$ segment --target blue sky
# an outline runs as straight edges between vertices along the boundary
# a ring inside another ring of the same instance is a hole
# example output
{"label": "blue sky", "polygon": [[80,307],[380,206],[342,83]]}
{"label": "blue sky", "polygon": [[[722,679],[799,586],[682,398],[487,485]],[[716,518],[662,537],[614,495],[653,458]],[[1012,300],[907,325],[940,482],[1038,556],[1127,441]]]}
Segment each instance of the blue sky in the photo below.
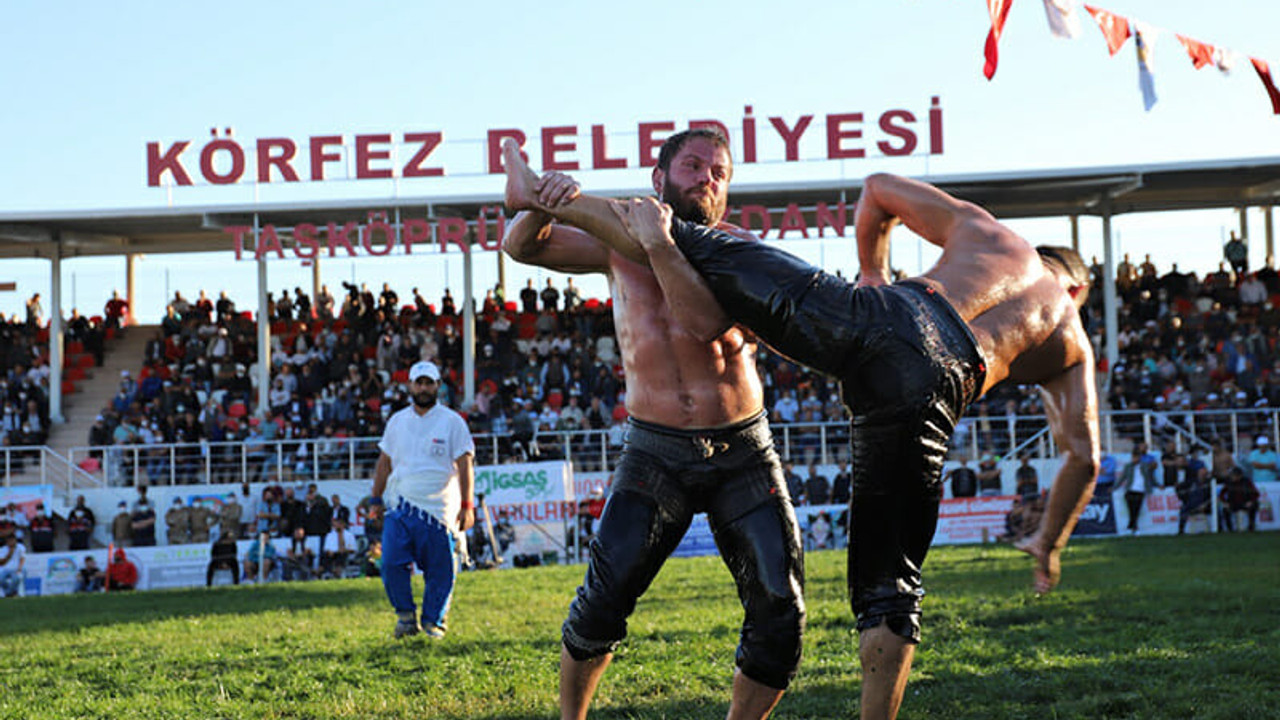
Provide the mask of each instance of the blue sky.
{"label": "blue sky", "polygon": [[[923,117],[935,95],[943,108],[945,149],[942,155],[823,162],[817,126],[801,149],[808,162],[739,165],[736,183],[864,175],[884,169],[916,176],[1280,155],[1280,124],[1247,60],[1226,78],[1212,68],[1195,71],[1173,32],[1270,61],[1280,77],[1280,3],[1255,1],[1099,0],[1097,6],[1163,29],[1154,46],[1158,104],[1143,112],[1132,40],[1111,58],[1096,25],[1083,13],[1080,37],[1067,41],[1050,36],[1041,0],[1015,0],[1000,48],[1000,67],[992,83],[982,76],[982,49],[989,23],[983,0],[908,0],[874,2],[715,3],[655,2],[622,6],[603,3],[407,3],[60,3],[8,2],[0,6],[0,98],[0,215],[63,210],[318,199],[499,193],[501,181],[481,174],[482,139],[489,128],[516,127],[533,134],[543,126],[604,124],[619,155],[632,145],[639,122],[718,118],[735,130],[749,104],[763,126],[766,118],[860,112],[871,118],[900,107]],[[438,155],[451,176],[402,182],[354,181],[166,189],[146,187],[146,142],[193,141],[184,165],[198,170],[198,152],[213,128],[233,127],[237,140],[287,136],[302,144],[312,135],[440,130],[446,139]],[[1122,250],[1202,270],[1217,262],[1222,235],[1239,223],[1231,212],[1125,216],[1114,222]],[[256,274],[251,263],[231,263],[229,246],[195,258],[149,257],[141,262],[143,315],[160,313],[166,292],[227,289],[248,303]],[[422,286],[429,298],[461,285],[461,258],[456,255],[411,263],[352,261],[324,265],[325,279]],[[95,311],[113,286],[123,287],[123,260],[72,260],[63,264],[67,304]],[[19,291],[0,296],[0,312],[15,312],[30,292],[47,292],[47,261],[0,262],[0,279],[18,279]],[[827,267],[852,269],[850,242],[793,242],[787,248]],[[649,173],[633,169],[577,173],[588,190],[644,189]],[[916,273],[933,255],[905,234],[895,240],[894,263]],[[1062,241],[1068,229],[1065,219],[1015,223],[1029,239]],[[272,288],[309,284],[309,270],[289,260],[271,265]],[[1098,252],[1100,223],[1088,218],[1081,225],[1084,253]],[[477,258],[477,287],[493,284],[496,258]],[[507,264],[508,285],[549,275]],[[776,159],[781,150],[762,129],[761,159]],[[1250,213],[1257,260],[1261,260],[1261,214]],[[602,281],[583,279],[586,289],[604,293]],[[866,145],[879,138],[868,121]]]}

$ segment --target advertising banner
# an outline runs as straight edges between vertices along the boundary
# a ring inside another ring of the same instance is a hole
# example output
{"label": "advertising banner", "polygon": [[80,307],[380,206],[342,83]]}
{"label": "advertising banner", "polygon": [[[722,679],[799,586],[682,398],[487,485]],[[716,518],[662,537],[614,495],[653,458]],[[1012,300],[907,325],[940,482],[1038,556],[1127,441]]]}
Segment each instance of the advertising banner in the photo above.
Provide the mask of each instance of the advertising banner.
{"label": "advertising banner", "polygon": [[946,499],[941,502],[938,525],[933,544],[969,544],[992,540],[1005,533],[1005,520],[1013,505],[1016,495],[1001,495],[997,496]]}
{"label": "advertising banner", "polygon": [[1112,495],[1108,493],[1094,495],[1083,511],[1072,536],[1093,536],[1114,535],[1116,531],[1116,520]]}

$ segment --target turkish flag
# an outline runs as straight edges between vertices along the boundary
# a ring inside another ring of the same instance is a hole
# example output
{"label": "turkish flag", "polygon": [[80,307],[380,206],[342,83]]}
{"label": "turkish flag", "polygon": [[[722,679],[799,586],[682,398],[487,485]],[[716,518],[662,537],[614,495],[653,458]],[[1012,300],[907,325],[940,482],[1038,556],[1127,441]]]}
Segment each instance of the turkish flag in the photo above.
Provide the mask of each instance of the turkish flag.
{"label": "turkish flag", "polygon": [[1098,24],[1106,40],[1110,54],[1114,56],[1125,43],[1131,34],[1130,25],[1127,19],[1123,17],[1102,9],[1084,5],[1086,11],[1090,13]]}
{"label": "turkish flag", "polygon": [[1177,37],[1180,43],[1184,46],[1194,65],[1195,69],[1200,69],[1214,62],[1214,47],[1205,43],[1200,42],[1182,35],[1178,34]]}
{"label": "turkish flag", "polygon": [[998,43],[1010,8],[1014,0],[987,0],[988,7],[992,26],[986,41],[984,53],[985,55],[984,74],[988,81],[992,79],[996,71],[998,60]]}
{"label": "turkish flag", "polygon": [[1273,109],[1273,114],[1280,114],[1280,92],[1273,81],[1268,64],[1264,61],[1251,57],[1250,59],[1270,98]]}

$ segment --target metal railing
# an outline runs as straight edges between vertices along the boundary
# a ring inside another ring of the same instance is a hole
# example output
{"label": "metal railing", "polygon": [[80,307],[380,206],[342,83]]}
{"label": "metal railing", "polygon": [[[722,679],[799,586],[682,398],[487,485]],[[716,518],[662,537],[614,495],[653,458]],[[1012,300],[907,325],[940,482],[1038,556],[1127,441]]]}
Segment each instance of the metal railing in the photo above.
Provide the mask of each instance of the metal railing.
{"label": "metal railing", "polygon": [[70,448],[69,461],[80,469],[92,469],[97,483],[102,486],[201,484],[248,481],[309,481],[363,479],[370,478],[379,455],[378,443],[380,438],[327,438],[248,442],[211,442],[168,444],[135,444]]}
{"label": "metal railing", "polygon": [[57,492],[68,494],[77,487],[91,486],[99,484],[97,478],[72,464],[68,460],[46,446],[0,446],[0,467],[4,473],[4,487],[11,487],[16,484],[52,484]]}
{"label": "metal railing", "polygon": [[[6,448],[1,455],[9,479],[10,462],[38,462],[40,476],[50,483],[61,474],[63,486],[126,486],[141,483],[162,485],[251,481],[283,482],[370,479],[379,454],[377,437],[301,439],[275,441],[134,445],[72,448],[66,461],[44,448]],[[1213,440],[1222,439],[1237,457],[1251,446],[1253,437],[1264,435],[1280,446],[1280,409],[1184,412],[1110,411],[1100,414],[1103,453],[1127,452],[1138,439],[1155,449],[1172,442],[1179,451],[1208,447]],[[579,471],[612,471],[622,452],[623,434],[617,430],[543,431],[531,436],[476,434],[476,464],[488,465],[539,460],[571,460]],[[965,416],[953,437],[952,453],[973,458],[985,453],[1008,457],[1026,453],[1036,457],[1055,457],[1057,448],[1045,416]],[[848,458],[849,427],[847,422],[778,424],[772,427],[779,455],[796,463],[828,465]]]}

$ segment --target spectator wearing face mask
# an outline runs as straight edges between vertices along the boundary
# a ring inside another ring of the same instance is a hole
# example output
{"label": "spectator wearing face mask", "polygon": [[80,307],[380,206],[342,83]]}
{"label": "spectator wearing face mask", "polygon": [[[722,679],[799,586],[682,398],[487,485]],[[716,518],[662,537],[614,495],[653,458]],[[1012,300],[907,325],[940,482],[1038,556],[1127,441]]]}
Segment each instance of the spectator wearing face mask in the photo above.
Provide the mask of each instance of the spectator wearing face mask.
{"label": "spectator wearing face mask", "polygon": [[52,552],[54,548],[55,529],[53,520],[42,503],[36,506],[36,515],[31,519],[29,527],[31,550],[38,553]]}

